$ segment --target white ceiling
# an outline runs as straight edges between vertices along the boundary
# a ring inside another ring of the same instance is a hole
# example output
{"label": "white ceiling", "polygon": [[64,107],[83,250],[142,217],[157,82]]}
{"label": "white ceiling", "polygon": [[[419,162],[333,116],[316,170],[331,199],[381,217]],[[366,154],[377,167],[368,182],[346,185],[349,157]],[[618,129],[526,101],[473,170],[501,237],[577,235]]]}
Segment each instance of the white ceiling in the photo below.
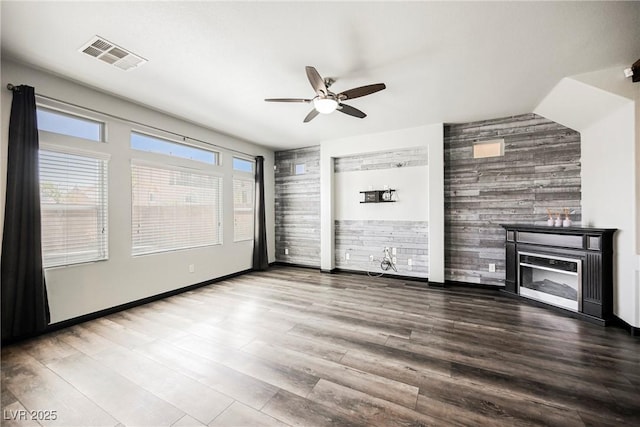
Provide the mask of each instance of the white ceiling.
{"label": "white ceiling", "polygon": [[[317,145],[320,141],[441,122],[466,122],[531,112],[556,83],[563,77],[616,66],[627,67],[640,57],[640,2],[534,2],[467,2],[15,2],[1,1],[2,54],[185,119],[276,149]],[[311,105],[265,103],[264,97],[314,97],[303,67],[314,65],[321,75],[338,79],[331,89],[337,92],[361,85],[384,82],[388,89],[347,103],[369,114],[364,120],[337,113],[302,123]],[[79,48],[96,34],[150,60],[143,66],[127,73],[78,52]]]}

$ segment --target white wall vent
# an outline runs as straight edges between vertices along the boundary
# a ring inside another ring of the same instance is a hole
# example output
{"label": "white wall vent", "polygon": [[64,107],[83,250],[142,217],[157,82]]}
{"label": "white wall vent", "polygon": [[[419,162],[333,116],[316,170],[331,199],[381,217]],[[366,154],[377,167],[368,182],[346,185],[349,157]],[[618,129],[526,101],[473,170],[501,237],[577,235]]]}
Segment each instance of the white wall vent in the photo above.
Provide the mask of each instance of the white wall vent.
{"label": "white wall vent", "polygon": [[95,36],[88,42],[79,49],[79,51],[125,71],[138,67],[147,62],[147,60],[125,49],[114,44],[99,36]]}

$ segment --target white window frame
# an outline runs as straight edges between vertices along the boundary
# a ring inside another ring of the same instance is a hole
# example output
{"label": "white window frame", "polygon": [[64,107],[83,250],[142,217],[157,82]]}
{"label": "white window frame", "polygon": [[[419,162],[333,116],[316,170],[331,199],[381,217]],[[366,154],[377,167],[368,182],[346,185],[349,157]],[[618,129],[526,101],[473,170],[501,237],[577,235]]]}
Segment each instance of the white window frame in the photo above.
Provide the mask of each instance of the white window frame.
{"label": "white window frame", "polygon": [[[74,262],[50,263],[44,260],[46,255],[43,251],[43,264],[44,269],[62,268],[109,260],[109,165],[110,157],[108,143],[108,127],[106,118],[102,115],[80,107],[36,95],[36,108],[69,117],[100,124],[100,140],[89,139],[62,133],[48,131],[39,129],[39,147],[41,151],[51,151],[60,153],[87,157],[105,162],[103,166],[104,170],[101,195],[103,212],[101,216],[102,224],[102,232],[97,235],[101,238],[95,243],[99,248],[95,251],[101,255],[94,258]],[[44,239],[47,230],[42,230]],[[41,210],[43,204],[41,199]]]}
{"label": "white window frame", "polygon": [[[132,181],[134,166],[139,165],[165,170],[212,176],[218,179],[218,203],[216,207],[218,218],[217,231],[218,241],[203,244],[196,244],[171,248],[165,247],[147,251],[136,250],[135,241],[133,234],[130,243],[131,253],[134,257],[158,254],[180,250],[189,250],[204,247],[220,245],[224,244],[224,175],[221,166],[221,156],[220,152],[200,144],[192,144],[169,137],[161,132],[136,127],[130,130],[130,137],[134,134],[140,134],[154,138],[211,152],[215,154],[216,164],[186,158],[162,153],[140,150],[131,147],[129,139],[129,145],[132,155],[130,170]],[[131,201],[131,218],[130,225],[132,234],[137,226],[134,215],[134,189],[132,184],[130,197]]]}
{"label": "white window frame", "polygon": [[[103,162],[103,172],[100,177],[101,181],[99,185],[101,189],[100,196],[102,200],[99,206],[102,210],[99,220],[97,233],[96,250],[97,256],[76,261],[52,262],[46,260],[45,248],[43,246],[43,267],[46,269],[78,265],[109,260],[109,188],[108,184],[109,178],[109,165],[110,155],[104,153],[81,149],[44,142],[39,147],[40,153],[45,152],[51,152],[86,157]],[[41,211],[47,208],[41,199]],[[43,241],[45,240],[46,229],[42,229]],[[50,132],[42,131],[40,133],[50,134]],[[68,138],[79,139],[73,137]]]}
{"label": "white window frame", "polygon": [[72,141],[81,141],[87,143],[99,144],[108,142],[108,133],[107,118],[100,114],[92,112],[82,108],[45,98],[36,95],[36,109],[45,111],[73,118],[83,121],[93,122],[100,125],[100,140],[84,138],[72,135],[39,129],[40,133],[46,135],[54,135],[66,138],[71,138]]}
{"label": "white window frame", "polygon": [[[220,166],[221,164],[221,153],[217,150],[204,146],[204,144],[192,143],[176,138],[175,135],[166,135],[159,131],[152,131],[142,130],[138,127],[130,130],[129,146],[133,153],[133,158],[152,158],[159,159],[163,163],[165,162],[170,163],[186,161],[196,163],[192,166],[199,169]],[[131,146],[131,135],[136,134],[143,136],[156,139],[183,146],[209,152],[214,155],[214,162],[205,162],[184,157],[155,151],[141,150],[135,148]]]}
{"label": "white window frame", "polygon": [[[254,239],[255,215],[255,170],[256,166],[255,159],[239,156],[233,156],[233,159],[238,159],[243,161],[252,162],[252,167],[250,172],[233,168],[234,171],[233,176],[233,217],[234,227],[233,232],[234,238],[234,242],[253,241]],[[248,208],[240,208],[236,207],[235,194],[235,181],[241,181],[251,183],[253,190],[251,195],[252,203],[251,211],[253,220],[251,228],[252,232],[250,237],[246,236],[238,238],[237,235],[237,230],[236,226],[238,222],[236,215],[236,212],[247,212]]]}
{"label": "white window frame", "polygon": [[[234,173],[251,174],[251,175],[255,174],[255,168],[256,166],[255,159],[251,159],[243,157],[237,156],[233,156],[232,161],[232,167],[234,171]],[[251,171],[245,171],[241,169],[236,169],[233,165],[233,161],[236,161],[234,160],[238,160],[246,162],[252,164]]]}
{"label": "white window frame", "polygon": [[[234,221],[234,242],[249,241],[254,241],[255,213],[255,179],[245,175],[234,175],[233,180],[233,209],[234,215],[233,219]],[[252,189],[251,196],[251,208],[240,207],[236,206],[236,198],[235,189],[237,181],[250,184]],[[251,224],[251,236],[244,236],[238,237],[238,228],[237,230],[238,221],[237,212],[251,212],[252,223]]]}

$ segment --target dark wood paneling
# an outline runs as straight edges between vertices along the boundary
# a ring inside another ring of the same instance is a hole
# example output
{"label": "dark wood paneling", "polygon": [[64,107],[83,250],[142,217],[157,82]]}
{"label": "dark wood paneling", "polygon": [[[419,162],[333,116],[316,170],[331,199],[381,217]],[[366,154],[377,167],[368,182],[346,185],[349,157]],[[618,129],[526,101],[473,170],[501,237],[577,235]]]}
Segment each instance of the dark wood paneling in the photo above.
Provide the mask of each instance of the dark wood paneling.
{"label": "dark wood paneling", "polygon": [[[445,125],[444,153],[445,161],[445,279],[474,283],[503,285],[505,276],[504,231],[500,228],[499,223],[518,223],[545,224],[548,207],[555,212],[565,207],[575,211],[571,218],[578,224],[581,218],[580,133],[534,114],[525,115],[461,124]],[[473,142],[504,137],[505,148],[503,157],[473,159]],[[487,272],[489,263],[496,263],[496,273]]]}
{"label": "dark wood paneling", "polygon": [[585,268],[583,272],[583,299],[602,303],[602,282],[601,255],[598,253],[586,253]]}
{"label": "dark wood paneling", "polygon": [[516,247],[515,243],[511,242],[506,242],[506,259],[505,290],[510,291],[508,292],[516,293],[517,285],[517,266],[516,262],[509,262],[512,260],[516,260],[517,255],[516,251]]}

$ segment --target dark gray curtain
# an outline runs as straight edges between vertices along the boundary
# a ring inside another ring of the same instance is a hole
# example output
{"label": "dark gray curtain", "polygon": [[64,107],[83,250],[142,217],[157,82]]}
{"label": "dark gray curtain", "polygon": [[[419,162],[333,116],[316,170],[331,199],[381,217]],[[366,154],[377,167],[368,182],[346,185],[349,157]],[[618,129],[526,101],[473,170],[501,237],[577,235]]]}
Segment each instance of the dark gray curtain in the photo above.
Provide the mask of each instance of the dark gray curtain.
{"label": "dark gray curtain", "polygon": [[253,270],[266,270],[268,266],[265,211],[264,184],[264,158],[261,156],[256,156],[255,184],[255,206],[254,229],[253,265]]}
{"label": "dark gray curtain", "polygon": [[36,334],[44,330],[50,321],[50,316],[42,262],[40,198],[39,185],[39,146],[34,88],[24,85],[13,89],[13,97],[9,127],[6,199],[2,245],[1,274],[2,341],[7,342],[11,340]]}

